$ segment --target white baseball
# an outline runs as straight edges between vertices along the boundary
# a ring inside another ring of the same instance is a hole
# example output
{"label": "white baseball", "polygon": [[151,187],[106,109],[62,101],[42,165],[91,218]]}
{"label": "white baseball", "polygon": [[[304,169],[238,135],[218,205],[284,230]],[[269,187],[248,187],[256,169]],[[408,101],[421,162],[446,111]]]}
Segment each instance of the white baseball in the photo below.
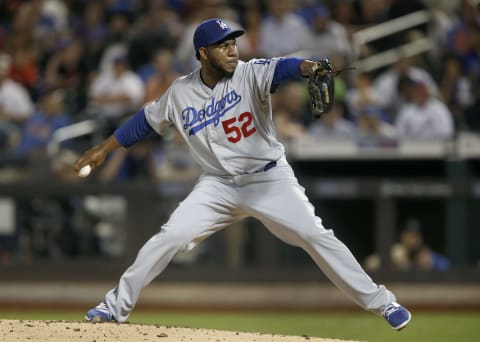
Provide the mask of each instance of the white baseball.
{"label": "white baseball", "polygon": [[91,172],[91,166],[89,165],[87,165],[83,167],[79,170],[78,175],[78,176],[83,177],[87,177]]}

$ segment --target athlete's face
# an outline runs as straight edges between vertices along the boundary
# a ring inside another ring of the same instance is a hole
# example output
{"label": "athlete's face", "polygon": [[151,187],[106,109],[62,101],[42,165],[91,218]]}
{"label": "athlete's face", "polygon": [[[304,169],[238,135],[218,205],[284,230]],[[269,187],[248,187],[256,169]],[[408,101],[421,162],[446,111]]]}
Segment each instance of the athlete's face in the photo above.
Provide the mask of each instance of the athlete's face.
{"label": "athlete's face", "polygon": [[208,62],[213,70],[220,75],[228,78],[232,77],[236,67],[238,63],[239,55],[235,39],[228,39],[217,44],[213,44],[207,47],[206,48],[206,54]]}

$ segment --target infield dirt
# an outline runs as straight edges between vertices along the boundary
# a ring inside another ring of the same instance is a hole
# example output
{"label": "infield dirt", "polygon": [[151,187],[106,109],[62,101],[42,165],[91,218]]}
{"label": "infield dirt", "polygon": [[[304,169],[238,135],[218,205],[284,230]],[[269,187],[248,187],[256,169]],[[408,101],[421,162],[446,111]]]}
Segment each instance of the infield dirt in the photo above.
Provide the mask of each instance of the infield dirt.
{"label": "infield dirt", "polygon": [[169,326],[153,325],[106,323],[94,323],[70,321],[11,320],[0,320],[0,340],[8,342],[42,341],[55,342],[76,341],[99,342],[122,341],[128,342],[145,341],[157,341],[162,342],[185,341],[204,342],[208,341],[261,342],[298,342],[302,341],[323,342],[342,342],[346,340],[328,339],[306,336],[292,336],[252,333],[200,329]]}

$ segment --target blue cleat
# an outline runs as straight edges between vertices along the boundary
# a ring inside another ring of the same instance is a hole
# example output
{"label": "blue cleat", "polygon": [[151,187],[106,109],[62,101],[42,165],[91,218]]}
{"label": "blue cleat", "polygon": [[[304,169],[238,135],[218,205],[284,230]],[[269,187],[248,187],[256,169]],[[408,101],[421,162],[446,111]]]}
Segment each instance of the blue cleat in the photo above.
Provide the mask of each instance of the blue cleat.
{"label": "blue cleat", "polygon": [[95,307],[89,310],[85,316],[85,320],[93,322],[106,322],[111,321],[115,322],[115,320],[108,306],[105,302],[102,301],[102,302]]}
{"label": "blue cleat", "polygon": [[399,304],[394,302],[385,307],[383,310],[383,315],[386,320],[392,328],[399,331],[406,327],[406,325],[410,322],[411,318],[411,313],[405,308]]}

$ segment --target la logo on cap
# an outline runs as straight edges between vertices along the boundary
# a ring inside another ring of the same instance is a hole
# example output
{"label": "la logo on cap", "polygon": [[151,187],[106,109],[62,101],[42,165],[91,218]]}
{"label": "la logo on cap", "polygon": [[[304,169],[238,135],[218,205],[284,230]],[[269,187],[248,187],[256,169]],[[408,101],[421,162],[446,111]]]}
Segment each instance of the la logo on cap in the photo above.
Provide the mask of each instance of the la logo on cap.
{"label": "la logo on cap", "polygon": [[227,24],[220,20],[216,20],[217,24],[219,25],[221,29],[225,30],[229,28]]}

